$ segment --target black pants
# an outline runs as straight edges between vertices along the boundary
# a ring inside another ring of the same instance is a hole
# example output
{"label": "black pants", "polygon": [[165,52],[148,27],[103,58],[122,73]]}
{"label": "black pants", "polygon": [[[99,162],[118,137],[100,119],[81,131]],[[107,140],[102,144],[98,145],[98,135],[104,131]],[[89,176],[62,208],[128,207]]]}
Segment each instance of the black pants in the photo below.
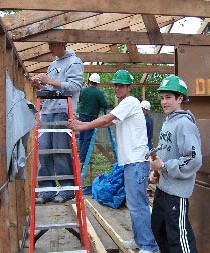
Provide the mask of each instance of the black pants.
{"label": "black pants", "polygon": [[153,232],[161,253],[197,253],[196,247],[196,243],[193,231],[188,218],[188,199],[182,198],[176,196],[170,195],[164,192],[157,188],[155,194],[151,222]]}

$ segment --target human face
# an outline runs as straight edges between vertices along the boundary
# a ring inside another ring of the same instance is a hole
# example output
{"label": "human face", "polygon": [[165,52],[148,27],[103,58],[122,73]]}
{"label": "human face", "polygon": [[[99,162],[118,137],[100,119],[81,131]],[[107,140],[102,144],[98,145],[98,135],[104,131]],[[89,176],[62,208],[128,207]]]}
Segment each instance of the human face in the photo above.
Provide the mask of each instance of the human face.
{"label": "human face", "polygon": [[55,42],[51,43],[48,43],[49,47],[49,49],[52,55],[55,56],[62,57],[65,53],[65,47],[63,43]]}
{"label": "human face", "polygon": [[131,87],[127,85],[117,84],[114,85],[115,89],[115,93],[116,97],[120,99],[124,99],[124,98],[129,96],[130,94]]}
{"label": "human face", "polygon": [[181,109],[181,103],[183,99],[183,97],[181,94],[177,99],[174,94],[170,92],[161,92],[160,95],[161,101],[161,105],[164,111],[167,115],[173,112]]}

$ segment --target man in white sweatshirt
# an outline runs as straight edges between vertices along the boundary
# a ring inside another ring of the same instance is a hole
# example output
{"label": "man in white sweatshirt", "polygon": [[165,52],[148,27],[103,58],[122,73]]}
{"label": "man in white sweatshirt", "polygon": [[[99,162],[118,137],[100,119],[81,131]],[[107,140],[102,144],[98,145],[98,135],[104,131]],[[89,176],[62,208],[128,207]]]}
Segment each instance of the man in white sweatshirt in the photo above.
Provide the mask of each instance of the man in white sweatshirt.
{"label": "man in white sweatshirt", "polygon": [[[49,44],[49,49],[52,55],[57,57],[50,65],[46,74],[40,74],[37,79],[34,80],[34,86],[38,89],[68,91],[72,92],[72,101],[73,113],[76,114],[76,107],[83,81],[83,77],[84,69],[82,61],[76,56],[73,50],[66,51],[66,43],[62,42],[53,42]],[[46,155],[39,155],[39,158],[41,166],[38,173],[39,176],[66,175],[73,175],[71,156],[70,154],[48,154]],[[66,99],[46,99],[42,105],[41,116],[41,122],[68,121],[68,111]],[[68,133],[44,133],[39,139],[39,149],[70,149],[70,143]],[[66,201],[74,197],[74,191],[60,191],[58,195],[54,192],[41,192],[35,203],[39,203],[43,204],[50,201],[61,203]],[[43,181],[39,182],[39,187],[54,187],[57,183],[53,181]],[[68,186],[73,185],[73,180],[61,180],[59,183],[63,186]],[[61,129],[61,126],[45,126],[42,128],[57,128]]]}

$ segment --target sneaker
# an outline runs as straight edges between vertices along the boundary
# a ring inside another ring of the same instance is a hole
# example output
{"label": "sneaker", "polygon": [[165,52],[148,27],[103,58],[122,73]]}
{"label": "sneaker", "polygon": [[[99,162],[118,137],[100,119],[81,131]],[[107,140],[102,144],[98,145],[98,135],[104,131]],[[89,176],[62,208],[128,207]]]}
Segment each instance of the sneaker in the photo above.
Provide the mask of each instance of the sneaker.
{"label": "sneaker", "polygon": [[65,203],[67,201],[75,198],[75,195],[74,194],[70,196],[67,198],[62,197],[59,193],[58,195],[56,195],[52,201],[55,203]]}
{"label": "sneaker", "polygon": [[134,239],[130,239],[132,240],[124,241],[123,243],[124,247],[130,249],[139,249],[139,247],[136,243]]}
{"label": "sneaker", "polygon": [[35,204],[45,204],[51,200],[48,198],[44,198],[40,196],[41,197],[37,197],[35,200]]}
{"label": "sneaker", "polygon": [[160,251],[153,251],[155,252],[144,250],[145,249],[141,249],[138,253],[160,253]]}

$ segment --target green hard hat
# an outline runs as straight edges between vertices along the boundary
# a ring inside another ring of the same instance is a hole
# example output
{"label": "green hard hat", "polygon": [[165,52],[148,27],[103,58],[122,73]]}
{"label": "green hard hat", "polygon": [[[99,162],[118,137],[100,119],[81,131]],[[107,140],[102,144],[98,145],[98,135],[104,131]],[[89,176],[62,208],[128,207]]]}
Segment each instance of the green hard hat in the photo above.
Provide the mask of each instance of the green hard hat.
{"label": "green hard hat", "polygon": [[188,102],[188,91],[186,83],[179,77],[174,75],[167,76],[169,77],[164,78],[159,87],[157,90],[160,91],[170,91],[180,93],[182,95],[183,95],[185,103],[187,100]]}
{"label": "green hard hat", "polygon": [[117,84],[127,85],[131,85],[133,83],[134,77],[126,70],[118,70],[114,75],[112,81],[112,83]]}

